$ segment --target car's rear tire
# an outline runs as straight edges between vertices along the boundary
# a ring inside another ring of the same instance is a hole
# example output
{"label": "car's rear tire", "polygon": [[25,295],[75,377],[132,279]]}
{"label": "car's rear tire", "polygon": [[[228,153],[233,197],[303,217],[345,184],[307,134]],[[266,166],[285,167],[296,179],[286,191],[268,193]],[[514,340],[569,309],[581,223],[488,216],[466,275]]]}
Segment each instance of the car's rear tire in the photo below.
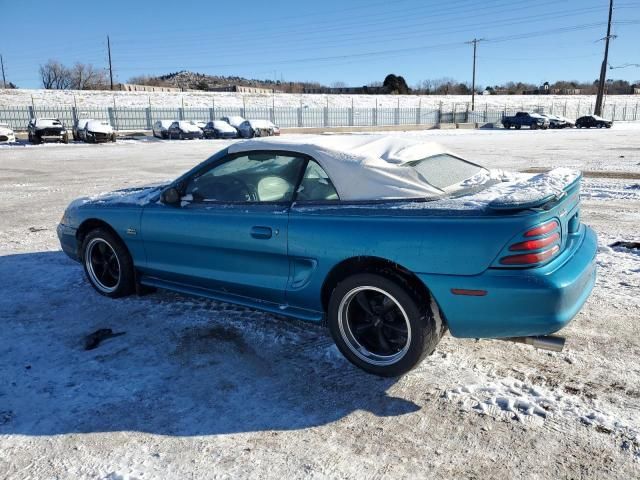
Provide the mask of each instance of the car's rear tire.
{"label": "car's rear tire", "polygon": [[419,299],[406,284],[375,274],[365,273],[351,276],[338,283],[331,296],[328,309],[328,321],[331,334],[338,348],[350,362],[369,373],[387,377],[398,376],[408,372],[421,362],[425,357],[433,352],[445,330],[440,320],[439,312],[434,312],[430,298]]}
{"label": "car's rear tire", "polygon": [[82,242],[82,261],[87,278],[97,292],[108,297],[116,298],[132,294],[135,290],[135,273],[132,259],[124,243],[113,233],[105,228],[97,228],[88,233]]}

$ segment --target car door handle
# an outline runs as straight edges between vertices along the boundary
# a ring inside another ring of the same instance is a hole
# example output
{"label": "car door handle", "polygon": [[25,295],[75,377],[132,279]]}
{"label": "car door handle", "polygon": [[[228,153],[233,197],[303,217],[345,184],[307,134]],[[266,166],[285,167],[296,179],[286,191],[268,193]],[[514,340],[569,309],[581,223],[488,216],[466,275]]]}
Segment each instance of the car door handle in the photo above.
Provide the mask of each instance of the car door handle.
{"label": "car door handle", "polygon": [[262,226],[255,226],[251,228],[251,235],[253,238],[260,239],[268,239],[272,237],[272,230],[270,227]]}

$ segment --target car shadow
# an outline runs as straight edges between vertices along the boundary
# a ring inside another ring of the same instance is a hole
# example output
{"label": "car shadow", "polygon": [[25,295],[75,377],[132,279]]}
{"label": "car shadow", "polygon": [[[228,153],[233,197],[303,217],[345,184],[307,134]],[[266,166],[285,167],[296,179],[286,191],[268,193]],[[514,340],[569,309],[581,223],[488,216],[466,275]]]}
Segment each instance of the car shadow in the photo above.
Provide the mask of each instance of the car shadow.
{"label": "car shadow", "polygon": [[[190,436],[273,430],[291,430],[326,425],[361,409],[375,416],[396,416],[418,411],[419,405],[389,393],[398,379],[382,379],[361,372],[341,357],[324,328],[210,300],[196,299],[161,291],[149,295],[115,300],[97,295],[85,281],[81,266],[68,259],[62,252],[42,252],[0,256],[0,366],[0,435],[38,435],[122,431],[137,431],[168,435]],[[84,351],[85,336],[102,327],[126,334],[103,341],[95,350]]]}

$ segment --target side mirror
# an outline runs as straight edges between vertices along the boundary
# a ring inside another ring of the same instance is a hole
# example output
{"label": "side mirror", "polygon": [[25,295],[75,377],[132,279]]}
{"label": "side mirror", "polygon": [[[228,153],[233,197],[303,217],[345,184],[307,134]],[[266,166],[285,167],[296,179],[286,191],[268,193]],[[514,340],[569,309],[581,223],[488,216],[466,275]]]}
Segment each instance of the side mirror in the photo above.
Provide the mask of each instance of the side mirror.
{"label": "side mirror", "polygon": [[161,199],[162,202],[168,205],[174,206],[178,206],[180,203],[181,197],[178,189],[174,187],[170,187],[162,192]]}

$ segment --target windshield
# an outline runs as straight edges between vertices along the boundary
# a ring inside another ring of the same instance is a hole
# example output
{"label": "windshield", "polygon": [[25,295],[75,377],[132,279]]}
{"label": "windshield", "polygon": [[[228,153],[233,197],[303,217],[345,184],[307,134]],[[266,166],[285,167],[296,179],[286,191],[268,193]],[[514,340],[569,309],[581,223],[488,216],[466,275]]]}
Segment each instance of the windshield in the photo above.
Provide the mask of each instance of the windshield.
{"label": "windshield", "polygon": [[443,153],[428,157],[424,159],[407,163],[407,165],[415,169],[426,182],[433,186],[442,190],[460,183],[481,172],[485,169],[480,166],[466,161],[450,154]]}

